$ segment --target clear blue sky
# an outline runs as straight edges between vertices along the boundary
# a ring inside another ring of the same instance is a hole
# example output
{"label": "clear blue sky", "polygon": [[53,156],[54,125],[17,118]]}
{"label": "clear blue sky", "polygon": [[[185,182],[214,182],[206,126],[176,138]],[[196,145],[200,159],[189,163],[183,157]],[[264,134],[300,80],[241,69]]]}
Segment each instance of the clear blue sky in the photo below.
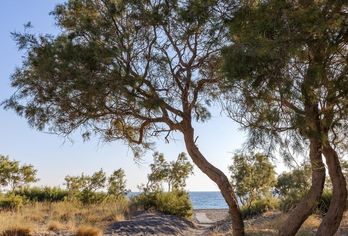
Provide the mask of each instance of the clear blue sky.
{"label": "clear blue sky", "polygon": [[[8,155],[13,159],[19,160],[24,163],[31,163],[38,169],[39,185],[62,185],[65,175],[78,175],[83,172],[87,174],[102,168],[108,173],[117,168],[125,169],[128,181],[128,185],[133,191],[137,191],[137,185],[146,182],[146,176],[149,170],[147,166],[152,161],[152,154],[148,153],[144,158],[143,164],[136,164],[132,158],[132,152],[123,142],[103,143],[96,139],[84,143],[77,133],[72,138],[74,143],[57,136],[43,133],[30,128],[25,119],[19,117],[13,112],[0,109],[0,154]],[[0,102],[9,97],[14,92],[10,87],[10,77],[16,66],[21,66],[21,54],[10,36],[10,32],[17,31],[23,31],[23,24],[31,21],[34,27],[34,32],[56,34],[59,30],[55,27],[53,17],[48,15],[56,4],[64,1],[54,0],[5,0],[1,1],[0,16]],[[244,138],[237,125],[227,118],[222,116],[217,112],[206,124],[197,124],[196,131],[199,136],[198,143],[201,150],[212,163],[227,173],[227,167],[231,162],[232,152],[241,147]],[[195,175],[189,179],[187,189],[191,191],[216,191],[217,186],[195,167]],[[174,159],[180,152],[185,151],[181,135],[176,135],[177,140],[167,144],[158,139],[157,150],[164,153],[168,159]]]}

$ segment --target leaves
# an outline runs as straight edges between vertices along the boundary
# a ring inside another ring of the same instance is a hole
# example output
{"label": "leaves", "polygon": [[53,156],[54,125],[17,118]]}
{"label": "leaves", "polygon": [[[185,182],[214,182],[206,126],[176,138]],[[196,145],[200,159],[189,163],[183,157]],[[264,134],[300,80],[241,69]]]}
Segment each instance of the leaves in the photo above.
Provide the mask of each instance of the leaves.
{"label": "leaves", "polygon": [[236,190],[236,194],[244,205],[249,206],[253,202],[272,195],[271,191],[276,182],[275,175],[276,175],[274,167],[267,156],[259,153],[255,154],[238,154],[234,155],[233,160],[233,164],[229,168],[232,174],[231,177],[232,183]]}
{"label": "leaves", "polygon": [[154,163],[150,164],[151,172],[148,176],[148,182],[145,188],[145,191],[157,191],[163,189],[162,183],[166,183],[168,187],[168,191],[177,190],[183,190],[186,185],[186,180],[189,175],[193,174],[193,167],[186,157],[185,153],[180,153],[176,161],[172,161],[168,163],[165,159],[163,154],[157,152],[153,154],[154,159]]}
{"label": "leaves", "polygon": [[25,165],[20,165],[19,161],[14,160],[10,160],[7,156],[0,155],[0,186],[3,188],[8,188],[12,191],[18,190],[19,188],[29,184],[30,183],[36,182],[39,180],[36,178],[37,172],[37,170],[31,165],[23,164]]}
{"label": "leaves", "polygon": [[[223,50],[223,63],[221,67],[224,73],[227,104],[226,108],[231,118],[241,124],[249,133],[249,148],[261,148],[273,153],[286,152],[293,154],[299,150],[303,150],[302,145],[306,146],[308,139],[320,136],[320,130],[328,130],[330,137],[338,136],[341,138],[329,140],[339,148],[344,148],[344,140],[347,132],[343,131],[334,120],[346,123],[348,114],[345,102],[347,93],[343,94],[343,87],[347,87],[347,39],[342,35],[347,35],[347,26],[343,18],[347,19],[347,12],[342,1],[331,2],[319,1],[308,4],[304,2],[276,0],[241,3],[240,8],[228,23],[232,44]],[[316,119],[320,119],[320,128],[314,126]]]}

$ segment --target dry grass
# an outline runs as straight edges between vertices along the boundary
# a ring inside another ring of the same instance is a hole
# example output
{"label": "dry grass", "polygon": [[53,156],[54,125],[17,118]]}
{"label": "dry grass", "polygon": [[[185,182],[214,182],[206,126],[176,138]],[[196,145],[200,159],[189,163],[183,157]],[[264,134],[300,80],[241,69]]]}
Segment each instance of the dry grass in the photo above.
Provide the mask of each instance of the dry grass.
{"label": "dry grass", "polygon": [[102,230],[113,222],[123,220],[128,210],[128,201],[120,201],[118,202],[108,202],[99,204],[91,205],[85,207],[77,203],[68,202],[46,203],[29,204],[16,211],[0,211],[0,235],[7,230],[21,226],[24,228],[30,228],[32,232],[61,231],[59,230],[76,231],[81,226],[92,226],[97,227]]}
{"label": "dry grass", "polygon": [[98,229],[98,228],[87,226],[81,226],[76,232],[76,236],[101,236],[102,234],[102,230]]}
{"label": "dry grass", "polygon": [[303,224],[301,228],[301,229],[306,230],[311,230],[319,227],[319,226],[321,222],[321,220],[319,216],[315,215],[312,215],[307,218],[307,219]]}
{"label": "dry grass", "polygon": [[61,222],[57,221],[52,221],[48,223],[48,228],[46,228],[50,231],[57,232],[64,229],[65,228],[63,224]]}
{"label": "dry grass", "polygon": [[1,236],[30,236],[31,234],[31,229],[27,227],[26,227],[14,226],[16,227],[11,227],[5,230],[1,233]]}

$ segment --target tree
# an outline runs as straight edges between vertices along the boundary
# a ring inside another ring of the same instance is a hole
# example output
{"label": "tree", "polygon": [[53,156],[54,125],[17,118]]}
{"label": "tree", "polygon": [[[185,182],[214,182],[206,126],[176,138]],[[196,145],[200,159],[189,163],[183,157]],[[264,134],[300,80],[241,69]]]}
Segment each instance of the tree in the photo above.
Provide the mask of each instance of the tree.
{"label": "tree", "polygon": [[347,38],[348,34],[346,24],[347,14],[345,1],[299,1],[269,0],[267,1],[248,1],[242,5],[229,24],[233,44],[224,50],[224,64],[223,69],[226,80],[226,90],[231,92],[229,96],[231,104],[227,105],[231,117],[249,131],[249,144],[257,144],[269,151],[278,152],[282,148],[289,148],[293,151],[300,151],[309,146],[309,156],[312,172],[312,185],[308,193],[300,203],[292,210],[280,231],[280,235],[294,235],[304,221],[313,211],[322,193],[325,179],[325,169],[322,159],[322,153],[325,158],[329,174],[333,184],[333,197],[330,207],[319,228],[317,235],[333,235],[339,226],[346,203],[347,191],[338,156],[339,150],[346,150],[348,105],[347,52]]}
{"label": "tree", "polygon": [[277,183],[275,187],[275,194],[279,196],[281,200],[280,205],[281,210],[287,212],[295,207],[300,201],[309,191],[311,185],[310,181],[311,173],[311,169],[308,164],[304,163],[304,165],[293,169],[291,171],[285,172],[279,175],[277,179]]}
{"label": "tree", "polygon": [[232,174],[231,179],[234,186],[236,190],[236,194],[239,198],[243,205],[250,206],[253,201],[272,196],[272,189],[276,182],[275,172],[274,167],[267,156],[259,153],[246,155],[240,154],[234,155],[233,160],[233,164],[229,168]]}
{"label": "tree", "polygon": [[92,174],[91,176],[82,174],[81,176],[66,176],[65,179],[66,183],[65,184],[67,187],[69,198],[73,200],[80,200],[81,202],[89,204],[97,201],[100,200],[97,195],[97,191],[102,189],[105,187],[106,179],[106,174],[102,169]]}
{"label": "tree", "polygon": [[10,160],[8,156],[6,156],[0,155],[0,186],[4,188],[9,188],[13,192],[18,189],[31,183],[37,182],[39,180],[36,178],[37,170],[31,165],[20,165],[19,161],[14,160]]}
{"label": "tree", "polygon": [[217,79],[213,72],[220,55],[220,50],[228,40],[223,24],[225,16],[234,10],[234,2],[213,0],[206,1],[198,0],[121,1],[109,0],[71,0],[66,3],[58,5],[52,14],[63,31],[57,36],[36,36],[29,34],[14,33],[20,49],[26,49],[26,57],[21,68],[16,71],[12,78],[12,86],[18,90],[5,104],[5,108],[12,108],[27,119],[31,125],[41,130],[47,128],[56,133],[67,135],[79,128],[85,128],[84,138],[88,138],[93,133],[101,134],[107,141],[122,139],[127,141],[138,153],[140,147],[147,148],[151,143],[152,138],[164,135],[167,141],[173,131],[183,134],[187,151],[195,164],[218,185],[230,209],[233,230],[235,235],[244,235],[244,226],[234,192],[226,175],[209,162],[198,148],[193,125],[193,121],[206,121],[210,116],[209,105],[216,96]]}
{"label": "tree", "polygon": [[168,191],[175,190],[183,190],[186,185],[186,181],[188,177],[188,176],[193,174],[193,167],[191,163],[189,162],[187,157],[185,153],[180,153],[178,156],[177,160],[175,161],[170,162],[170,169],[168,177]]}
{"label": "tree", "polygon": [[169,163],[165,160],[164,155],[157,152],[153,154],[154,162],[150,164],[151,172],[148,176],[148,182],[145,188],[147,192],[148,191],[157,191],[163,189],[163,183],[166,183],[168,187],[167,190],[169,192],[173,190],[183,190],[186,185],[186,181],[189,175],[193,174],[193,167],[186,157],[185,153],[179,153],[177,160],[173,161]]}
{"label": "tree", "polygon": [[289,172],[284,172],[277,177],[277,182],[275,186],[275,193],[282,197],[286,197],[288,195],[292,192],[296,192],[300,194],[308,191],[310,187],[310,181],[311,173],[310,166],[308,165],[304,165],[303,167],[297,168]]}
{"label": "tree", "polygon": [[126,187],[126,183],[125,174],[124,170],[120,168],[120,169],[114,171],[108,179],[108,194],[115,196],[116,198],[120,198],[126,196],[129,191]]}

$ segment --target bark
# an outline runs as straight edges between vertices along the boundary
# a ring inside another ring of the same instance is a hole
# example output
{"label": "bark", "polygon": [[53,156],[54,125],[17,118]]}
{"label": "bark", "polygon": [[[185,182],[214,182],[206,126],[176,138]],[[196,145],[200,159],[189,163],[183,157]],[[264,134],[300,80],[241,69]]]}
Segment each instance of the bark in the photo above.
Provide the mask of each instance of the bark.
{"label": "bark", "polygon": [[[333,193],[332,197],[328,211],[319,227],[316,235],[321,236],[330,236],[335,234],[338,229],[344,213],[346,205],[347,195],[346,182],[340,166],[340,163],[337,152],[334,150],[328,141],[323,142],[323,153],[325,157],[328,170],[332,183],[333,190],[332,193]],[[325,140],[329,140],[326,135]]]}
{"label": "bark", "polygon": [[321,143],[319,140],[312,138],[310,141],[310,159],[312,170],[312,176],[311,187],[309,191],[303,199],[296,206],[293,210],[291,210],[286,220],[283,224],[279,230],[279,236],[286,236],[295,235],[305,220],[310,216],[317,205],[321,197],[325,181],[325,168],[324,164],[322,160]]}
{"label": "bark", "polygon": [[190,156],[193,161],[203,173],[204,173],[212,180],[217,184],[223,196],[229,207],[229,211],[231,216],[232,222],[232,228],[234,236],[244,236],[244,225],[241,213],[232,187],[226,175],[220,170],[207,161],[206,159],[200,151],[195,143],[194,136],[194,130],[191,125],[188,125],[183,128],[184,139],[187,150]]}

